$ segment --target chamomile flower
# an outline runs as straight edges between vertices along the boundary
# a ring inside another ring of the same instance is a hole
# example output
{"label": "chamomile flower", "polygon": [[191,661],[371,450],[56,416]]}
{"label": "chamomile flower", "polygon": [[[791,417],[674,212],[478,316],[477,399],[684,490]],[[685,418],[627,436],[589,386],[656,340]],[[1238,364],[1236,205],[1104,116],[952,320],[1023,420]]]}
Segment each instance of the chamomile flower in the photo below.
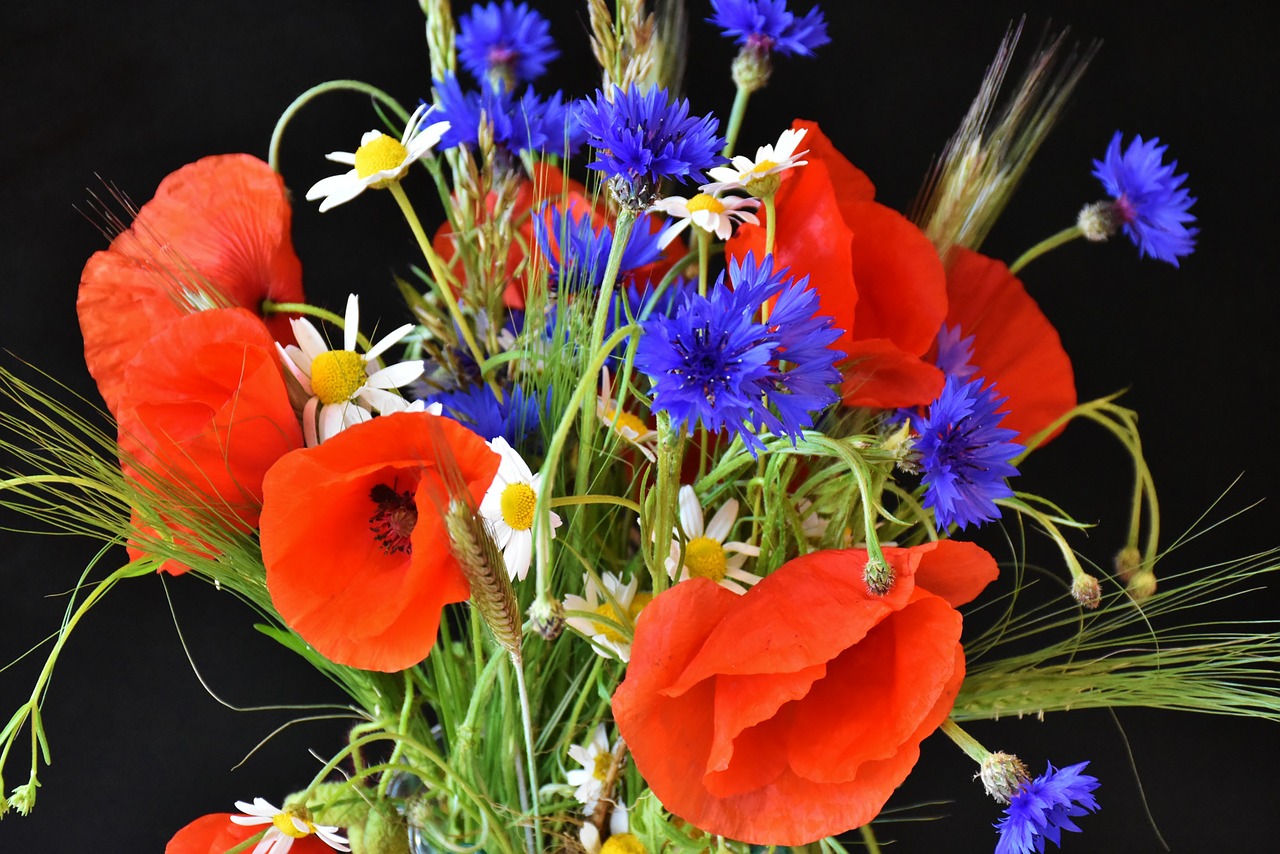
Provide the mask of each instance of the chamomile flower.
{"label": "chamomile flower", "polygon": [[569,757],[583,767],[566,772],[566,782],[575,788],[574,796],[583,806],[584,813],[594,813],[600,800],[608,794],[606,787],[611,787],[611,777],[616,777],[622,743],[619,739],[610,748],[604,724],[599,724],[590,741],[580,745],[574,744],[569,747]]}
{"label": "chamomile flower", "polygon": [[597,401],[597,416],[603,422],[611,426],[620,437],[633,446],[652,462],[657,462],[653,447],[657,439],[657,432],[653,429],[640,417],[617,406],[617,400],[613,394],[610,373],[607,368],[603,370],[601,393]]}
{"label": "chamomile flower", "polygon": [[369,187],[381,189],[401,179],[411,165],[424,157],[439,141],[451,125],[446,121],[425,124],[425,119],[432,108],[422,103],[411,116],[399,141],[374,129],[363,135],[360,147],[354,152],[333,152],[325,156],[327,160],[353,167],[347,173],[323,178],[307,191],[306,200],[311,201],[323,198],[318,210],[323,212],[353,199]]}
{"label": "chamomile flower", "polygon": [[716,235],[720,240],[727,240],[732,236],[733,220],[758,225],[759,221],[753,212],[760,204],[758,199],[733,196],[720,196],[721,191],[704,188],[701,193],[691,198],[668,196],[656,201],[653,207],[676,219],[659,236],[658,247],[664,249],[683,231],[691,224]]}
{"label": "chamomile flower", "polygon": [[[497,473],[479,508],[480,515],[487,521],[490,534],[497,546],[503,550],[504,561],[511,580],[525,580],[531,563],[536,502],[542,486],[541,473],[535,475],[517,452],[500,436],[487,443],[501,458]],[[552,539],[561,523],[560,516],[551,512]]]}
{"label": "chamomile flower", "polygon": [[680,544],[674,541],[666,565],[668,574],[674,581],[683,581],[693,577],[709,578],[727,589],[741,594],[762,579],[742,568],[748,556],[759,556],[759,547],[736,541],[725,542],[737,519],[739,505],[736,499],[731,499],[722,506],[704,527],[704,510],[691,485],[680,487],[678,498],[680,522],[686,537],[683,566],[680,559]]}
{"label": "chamomile flower", "polygon": [[405,411],[410,405],[402,396],[389,391],[411,383],[423,374],[423,361],[408,361],[384,367],[379,367],[378,358],[413,329],[411,324],[402,325],[384,337],[362,354],[356,351],[359,316],[358,299],[353,293],[348,299],[345,316],[343,350],[331,350],[315,326],[303,318],[292,320],[292,328],[299,345],[278,346],[283,363],[308,397],[303,409],[302,422],[305,444],[314,447],[346,428],[370,419],[374,411],[384,414]]}
{"label": "chamomile flower", "polygon": [[796,151],[807,132],[806,128],[784,130],[776,144],[760,146],[754,159],[741,155],[733,156],[730,166],[720,166],[709,169],[708,174],[714,181],[701,187],[704,193],[716,193],[733,189],[742,189],[759,199],[771,196],[777,189],[780,182],[779,173],[806,164],[807,161],[798,159],[808,153],[808,149]]}
{"label": "chamomile flower", "polygon": [[305,810],[300,808],[285,810],[278,809],[263,798],[255,798],[253,804],[237,800],[235,805],[245,815],[232,815],[229,821],[242,826],[271,825],[250,854],[286,854],[291,848],[295,839],[316,836],[332,849],[342,852],[351,852],[348,840],[338,832],[338,827],[313,824]]}
{"label": "chamomile flower", "polygon": [[627,806],[620,803],[613,806],[609,816],[609,837],[602,840],[600,829],[591,821],[585,822],[579,832],[579,840],[586,854],[604,854],[607,845],[611,850],[610,854],[618,854],[632,850],[634,846],[631,840],[638,844],[638,839],[629,832],[629,816]]}
{"label": "chamomile flower", "polygon": [[[635,577],[624,584],[619,577],[607,572],[601,578],[604,588],[604,592],[592,577],[584,576],[585,598],[574,594],[565,595],[562,603],[566,612],[582,612],[578,615],[568,616],[565,621],[568,626],[591,640],[594,650],[603,657],[613,657],[625,663],[630,659],[630,642],[612,623],[632,624],[642,608],[652,600],[652,593],[637,593],[638,581]],[[598,621],[582,614],[597,615],[612,622]]]}

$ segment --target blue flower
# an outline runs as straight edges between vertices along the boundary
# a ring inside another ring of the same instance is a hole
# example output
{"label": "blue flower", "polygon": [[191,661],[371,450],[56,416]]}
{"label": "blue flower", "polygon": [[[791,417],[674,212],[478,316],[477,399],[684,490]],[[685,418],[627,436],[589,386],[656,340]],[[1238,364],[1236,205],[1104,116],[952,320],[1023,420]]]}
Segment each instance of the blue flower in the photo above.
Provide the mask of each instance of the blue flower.
{"label": "blue flower", "polygon": [[1007,399],[996,395],[994,386],[983,389],[984,379],[980,377],[966,383],[953,375],[947,377],[942,393],[915,425],[918,435],[914,447],[920,455],[925,489],[924,507],[933,509],[938,526],[945,529],[954,522],[961,528],[999,518],[1000,512],[994,501],[1014,495],[1004,479],[1019,473],[1008,461],[1023,450],[1023,446],[1009,441],[1018,435],[1016,430],[998,427],[1005,414],[995,412]]}
{"label": "blue flower", "polygon": [[966,381],[977,372],[977,367],[972,365],[974,336],[964,336],[959,325],[951,326],[944,323],[937,334],[936,341],[937,352],[935,360],[936,366],[945,374]]}
{"label": "blue flower", "polygon": [[736,39],[737,43],[749,49],[765,54],[775,52],[784,55],[811,55],[815,49],[829,42],[825,20],[820,10],[815,6],[800,19],[786,9],[786,0],[711,0],[714,14],[706,20],[722,29],[726,36]]}
{"label": "blue flower", "polygon": [[458,20],[457,55],[462,64],[478,80],[500,80],[512,87],[518,82],[531,83],[545,72],[547,64],[559,55],[550,33],[550,25],[546,18],[529,8],[525,3],[516,4],[506,0],[500,5],[494,1],[484,6],[476,5]]}
{"label": "blue flower", "polygon": [[726,161],[718,153],[726,141],[717,135],[718,120],[710,115],[703,117],[690,116],[688,100],[671,101],[666,90],[651,86],[643,92],[634,83],[627,91],[615,86],[611,100],[599,89],[593,98],[580,101],[579,119],[598,158],[587,166],[605,173],[616,196],[625,204],[641,210],[656,200],[658,183],[665,179],[686,182],[690,179],[705,181],[704,170]]}
{"label": "blue flower", "polygon": [[1093,162],[1093,175],[1100,180],[1113,201],[1109,211],[1111,221],[1121,226],[1140,251],[1140,256],[1149,256],[1178,266],[1178,259],[1193,252],[1198,229],[1187,225],[1195,222],[1195,216],[1188,211],[1196,200],[1183,185],[1187,174],[1175,174],[1177,162],[1164,163],[1163,158],[1168,146],[1160,146],[1158,137],[1145,142],[1137,135],[1122,153],[1121,149],[1122,135],[1118,130],[1113,137],[1102,160]]}
{"label": "blue flower", "polygon": [[525,394],[518,385],[504,391],[503,401],[499,402],[490,388],[485,384],[462,389],[438,393],[428,399],[429,403],[440,402],[443,406],[445,415],[463,424],[488,442],[502,436],[512,447],[521,447],[530,436],[537,432],[541,416],[538,396]]}
{"label": "blue flower", "polygon": [[[534,221],[534,228],[542,253],[549,263],[551,282],[558,286],[590,287],[593,291],[601,287],[608,257],[612,249],[613,231],[606,225],[595,231],[590,213],[586,211],[576,218],[571,211],[566,215],[559,206],[551,206],[550,215],[538,215]],[[663,257],[659,242],[660,233],[651,233],[648,214],[641,214],[634,223],[622,255],[619,276],[628,271],[654,263]]]}
{"label": "blue flower", "polygon": [[579,148],[585,140],[585,135],[571,107],[565,104],[559,91],[544,101],[530,87],[518,98],[503,85],[487,88],[482,91],[464,91],[454,75],[446,75],[445,79],[435,81],[436,108],[432,113],[432,121],[447,120],[451,125],[441,139],[439,147],[445,149],[458,145],[477,146],[482,115],[492,126],[494,143],[512,153],[517,154],[527,151],[538,153],[547,152],[567,155]]}
{"label": "blue flower", "polygon": [[[807,287],[808,279],[789,281],[786,269],[775,272],[771,255],[758,266],[750,253],[739,263],[730,259],[728,274],[735,287],[730,290],[722,274],[706,298],[690,289],[671,317],[652,316],[643,325],[634,365],[654,382],[653,409],[669,412],[673,422],[691,429],[699,422],[711,431],[729,430],[740,436],[753,455],[765,447],[757,434],[765,430],[797,440],[804,429],[813,426],[813,415],[839,399],[831,387],[841,379],[835,364],[844,354],[829,348],[842,334],[829,317],[816,315],[819,306],[816,293]],[[756,319],[765,301],[778,297],[767,324]]]}
{"label": "blue flower", "polygon": [[1055,770],[1050,762],[1045,774],[1027,783],[1014,795],[1001,820],[995,825],[1001,833],[994,854],[1029,854],[1034,851],[1044,854],[1046,839],[1059,846],[1061,830],[1081,832],[1071,819],[1097,810],[1099,806],[1092,793],[1100,784],[1097,778],[1081,773],[1089,762],[1082,763]]}

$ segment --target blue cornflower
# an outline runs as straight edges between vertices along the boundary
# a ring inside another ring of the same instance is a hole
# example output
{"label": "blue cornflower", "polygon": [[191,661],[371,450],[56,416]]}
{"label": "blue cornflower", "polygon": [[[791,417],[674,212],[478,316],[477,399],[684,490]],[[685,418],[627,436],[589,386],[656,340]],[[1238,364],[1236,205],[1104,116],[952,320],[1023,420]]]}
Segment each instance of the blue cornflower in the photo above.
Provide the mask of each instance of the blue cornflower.
{"label": "blue cornflower", "polygon": [[[740,262],[730,259],[728,275],[735,288],[729,289],[723,273],[706,298],[689,289],[671,317],[651,316],[643,325],[634,365],[653,381],[653,409],[667,411],[673,422],[691,429],[699,422],[712,432],[726,429],[739,435],[753,455],[765,447],[756,434],[766,429],[796,441],[804,429],[813,425],[813,415],[839,399],[831,387],[841,379],[835,364],[844,354],[828,347],[843,334],[828,317],[815,314],[819,307],[816,293],[808,287],[808,276],[795,282],[787,278],[787,269],[775,272],[771,255],[758,266],[750,253]],[[767,324],[755,320],[764,302],[778,297]]]}
{"label": "blue cornflower", "polygon": [[458,20],[456,46],[459,62],[479,80],[503,81],[512,89],[517,82],[533,82],[545,72],[547,64],[559,55],[551,36],[549,21],[523,3],[517,4],[507,0],[500,5],[495,2],[475,6]]}
{"label": "blue cornflower", "polygon": [[1103,211],[1111,232],[1118,225],[1140,250],[1140,256],[1149,256],[1178,266],[1178,259],[1193,252],[1198,229],[1187,225],[1195,222],[1195,216],[1188,211],[1196,200],[1183,185],[1187,174],[1175,174],[1177,162],[1164,163],[1163,158],[1168,146],[1160,146],[1158,137],[1145,142],[1137,135],[1126,148],[1121,152],[1122,134],[1118,131],[1113,136],[1102,161],[1093,161],[1093,175],[1099,179],[1113,200]]}
{"label": "blue cornflower", "polygon": [[445,415],[461,423],[487,441],[502,437],[513,447],[522,447],[527,438],[536,433],[539,426],[541,414],[538,395],[525,395],[521,387],[515,386],[505,390],[502,401],[498,401],[490,387],[485,384],[439,393],[428,398],[429,403],[440,402],[443,406]]}
{"label": "blue cornflower", "polygon": [[658,183],[666,178],[685,183],[690,179],[705,181],[704,170],[726,161],[718,153],[726,141],[717,135],[718,120],[710,115],[703,117],[690,116],[688,100],[671,101],[666,90],[652,86],[643,91],[633,84],[625,91],[615,86],[611,100],[599,89],[593,98],[580,100],[579,119],[598,158],[587,166],[607,174],[616,199],[634,209],[647,208],[657,197]]}
{"label": "blue cornflower", "polygon": [[[594,227],[589,211],[575,217],[571,211],[566,215],[558,205],[550,208],[550,224],[546,215],[537,216],[534,221],[535,233],[542,251],[550,266],[550,280],[557,286],[587,286],[593,289],[601,288],[608,258],[612,249],[613,231],[603,224],[598,231]],[[660,233],[651,233],[648,214],[641,214],[634,223],[623,252],[619,274],[656,262],[663,256],[659,245]]]}
{"label": "blue cornflower", "polygon": [[945,529],[955,522],[961,528],[999,518],[1000,512],[994,501],[1014,495],[1004,479],[1019,474],[1009,461],[1024,449],[1010,440],[1017,436],[1017,431],[999,426],[1005,415],[996,411],[1007,399],[996,395],[994,385],[983,389],[984,378],[979,377],[967,383],[954,376],[948,376],[941,393],[915,425],[918,435],[914,446],[920,456],[925,488],[924,507],[933,509],[938,526]]}
{"label": "blue cornflower", "polygon": [[487,88],[482,91],[464,91],[456,77],[450,74],[435,82],[436,108],[432,113],[432,121],[447,120],[450,124],[438,147],[445,149],[460,145],[476,147],[482,115],[492,126],[494,143],[514,154],[524,152],[570,154],[582,145],[586,137],[570,106],[565,104],[560,91],[543,100],[530,87],[518,98],[503,85]]}
{"label": "blue cornflower", "polygon": [[994,854],[1029,854],[1034,851],[1044,854],[1046,839],[1059,846],[1061,830],[1081,832],[1071,819],[1098,810],[1099,804],[1091,793],[1101,785],[1097,778],[1080,773],[1089,763],[1084,762],[1056,770],[1050,763],[1045,774],[1025,784],[1012,799],[1005,811],[1005,816],[995,825],[1001,833]]}
{"label": "blue cornflower", "polygon": [[936,337],[937,354],[935,360],[936,366],[945,374],[966,381],[977,372],[977,367],[972,364],[974,335],[964,336],[959,324],[953,326],[943,323]]}
{"label": "blue cornflower", "polygon": [[765,54],[772,52],[784,55],[812,55],[814,49],[830,42],[825,20],[819,8],[815,6],[800,19],[786,9],[786,0],[710,0],[715,14],[706,20],[722,29],[725,35],[734,39],[746,49]]}

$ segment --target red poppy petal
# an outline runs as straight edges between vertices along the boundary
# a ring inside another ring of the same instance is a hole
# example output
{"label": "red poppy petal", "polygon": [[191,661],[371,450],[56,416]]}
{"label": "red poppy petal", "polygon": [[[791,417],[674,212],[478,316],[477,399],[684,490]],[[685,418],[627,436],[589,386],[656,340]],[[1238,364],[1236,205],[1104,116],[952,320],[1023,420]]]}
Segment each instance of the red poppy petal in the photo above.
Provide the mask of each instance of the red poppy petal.
{"label": "red poppy petal", "polygon": [[875,195],[875,188],[868,176],[850,162],[821,130],[817,122],[797,119],[792,122],[792,129],[806,129],[806,134],[798,147],[809,152],[802,157],[808,164],[821,163],[827,171],[838,200],[852,202],[871,201]]}
{"label": "red poppy petal", "polygon": [[935,366],[901,350],[889,339],[873,339],[853,342],[847,349],[848,357],[841,367],[843,375],[842,396],[845,405],[886,409],[925,405],[935,400],[942,390],[945,380],[943,373]]}
{"label": "red poppy petal", "polygon": [[[731,767],[735,775],[741,774],[743,763],[755,761],[746,755],[749,751],[744,742],[745,734],[771,718],[790,702],[805,697],[815,682],[827,673],[827,663],[820,663],[791,673],[771,673],[739,676],[723,675],[716,679],[714,736],[707,761],[708,785],[718,796],[763,785],[764,781],[741,785],[737,790],[722,785],[719,791],[712,785],[711,778]],[[770,750],[778,755],[778,772],[787,765],[782,751]]]}
{"label": "red poppy petal", "polygon": [[[910,548],[920,557],[914,578],[916,585],[945,600],[953,607],[958,607],[975,599],[987,585],[998,577],[999,569],[995,559],[985,550],[971,542],[955,540],[942,540]],[[898,549],[885,549],[886,556]]]}
{"label": "red poppy petal", "polygon": [[959,247],[954,252],[947,280],[950,304],[946,323],[959,326],[965,336],[974,336],[973,360],[981,376],[996,384],[998,393],[1009,398],[1003,409],[1008,411],[1001,426],[1019,431],[1023,440],[1074,408],[1077,401],[1072,364],[1055,329],[1022,284],[1001,262]]}
{"label": "red poppy petal", "polygon": [[[230,821],[231,813],[219,813],[206,815],[196,819],[178,831],[166,845],[165,854],[224,854],[265,829],[263,825],[243,826]],[[322,854],[333,851],[319,836],[311,835],[292,840],[290,851],[294,854]]]}
{"label": "red poppy petal", "polygon": [[[729,757],[725,755],[726,768],[716,769],[709,765],[708,772],[703,778],[703,784],[709,794],[718,799],[732,798],[766,787],[788,770],[788,758],[786,752],[778,749],[778,745],[785,743],[792,726],[794,704],[788,704],[771,717],[739,733],[732,743],[732,763],[727,765]],[[712,756],[714,760],[717,754],[713,743]],[[720,695],[717,690],[717,710]]]}

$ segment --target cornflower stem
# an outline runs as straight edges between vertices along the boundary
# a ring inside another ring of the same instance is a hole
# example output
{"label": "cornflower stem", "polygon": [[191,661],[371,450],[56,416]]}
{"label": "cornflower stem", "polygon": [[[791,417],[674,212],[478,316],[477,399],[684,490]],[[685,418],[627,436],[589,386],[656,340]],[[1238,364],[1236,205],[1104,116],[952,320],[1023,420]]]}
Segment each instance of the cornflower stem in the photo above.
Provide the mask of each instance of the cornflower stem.
{"label": "cornflower stem", "polygon": [[[452,320],[457,327],[477,365],[483,365],[485,361],[483,354],[468,323],[462,314],[453,292],[442,260],[436,252],[400,182],[395,180],[388,187],[400,208],[431,270],[438,294],[445,303]],[[486,381],[500,403],[503,399],[502,391],[492,376],[485,376]]]}
{"label": "cornflower stem", "polygon": [[270,140],[268,152],[268,164],[274,172],[279,173],[279,149],[285,129],[296,113],[309,102],[320,95],[333,91],[353,91],[372,96],[393,111],[403,123],[408,121],[410,113],[401,106],[398,101],[379,88],[358,80],[340,79],[319,84],[308,89],[297,97],[288,105],[277,121]]}
{"label": "cornflower stem", "polygon": [[557,469],[573,422],[586,397],[594,391],[598,374],[612,349],[639,327],[628,325],[615,331],[595,352],[592,362],[584,372],[567,405],[563,416],[549,443],[541,472],[543,476],[543,487],[538,496],[535,514],[538,547],[535,552],[537,597],[532,610],[536,613],[551,613],[551,557],[550,493],[554,490]]}
{"label": "cornflower stem", "polygon": [[663,591],[667,585],[665,561],[669,554],[674,531],[674,512],[678,502],[679,481],[686,436],[683,426],[677,430],[671,423],[670,416],[666,411],[658,411],[657,416],[658,445],[657,450],[657,481],[652,494],[654,502],[652,534],[653,551],[648,563],[654,595]]}
{"label": "cornflower stem", "polygon": [[1027,250],[1010,265],[1010,272],[1015,275],[1032,261],[1044,254],[1058,247],[1082,236],[1083,232],[1078,225],[1073,225],[1039,242]]}
{"label": "cornflower stem", "polygon": [[726,130],[726,143],[721,155],[729,158],[734,150],[736,143],[746,111],[751,91],[744,87],[738,85]]}
{"label": "cornflower stem", "polygon": [[940,728],[960,749],[980,766],[984,764],[992,754],[975,739],[963,729],[949,716],[942,724]]}
{"label": "cornflower stem", "polygon": [[698,263],[698,291],[700,296],[705,297],[709,284],[710,233],[695,225],[694,227],[697,231]]}

